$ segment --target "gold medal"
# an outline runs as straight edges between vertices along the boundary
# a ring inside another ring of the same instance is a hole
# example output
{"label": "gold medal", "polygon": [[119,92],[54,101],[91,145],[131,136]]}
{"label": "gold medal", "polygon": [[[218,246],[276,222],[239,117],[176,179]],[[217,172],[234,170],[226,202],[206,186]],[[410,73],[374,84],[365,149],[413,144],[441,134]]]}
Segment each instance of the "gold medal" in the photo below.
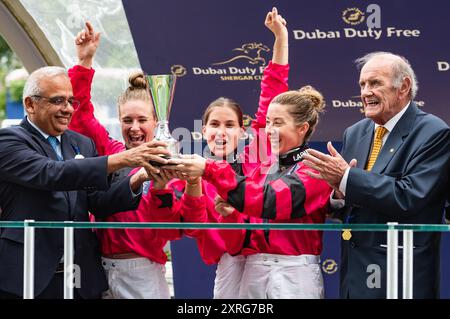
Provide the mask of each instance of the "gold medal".
{"label": "gold medal", "polygon": [[352,236],[351,231],[350,229],[344,229],[342,233],[342,236],[343,240],[347,240],[346,241],[350,240]]}

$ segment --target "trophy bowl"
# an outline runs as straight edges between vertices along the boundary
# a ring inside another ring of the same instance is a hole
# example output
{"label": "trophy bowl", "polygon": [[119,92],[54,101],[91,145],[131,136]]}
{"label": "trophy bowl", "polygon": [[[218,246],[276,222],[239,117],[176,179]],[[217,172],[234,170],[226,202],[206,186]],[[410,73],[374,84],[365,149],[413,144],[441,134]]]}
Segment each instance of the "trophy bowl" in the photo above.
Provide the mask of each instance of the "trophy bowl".
{"label": "trophy bowl", "polygon": [[[171,75],[146,75],[146,79],[148,84],[150,95],[152,99],[155,115],[157,122],[155,130],[154,139],[156,141],[161,141],[167,144],[167,148],[171,154],[169,157],[165,155],[159,155],[162,157],[167,159],[171,158],[175,158],[179,156],[179,142],[175,139],[172,136],[169,129],[169,117],[173,101],[173,97],[175,89],[176,79],[175,75],[169,74]],[[150,164],[157,166],[161,164],[151,161]]]}

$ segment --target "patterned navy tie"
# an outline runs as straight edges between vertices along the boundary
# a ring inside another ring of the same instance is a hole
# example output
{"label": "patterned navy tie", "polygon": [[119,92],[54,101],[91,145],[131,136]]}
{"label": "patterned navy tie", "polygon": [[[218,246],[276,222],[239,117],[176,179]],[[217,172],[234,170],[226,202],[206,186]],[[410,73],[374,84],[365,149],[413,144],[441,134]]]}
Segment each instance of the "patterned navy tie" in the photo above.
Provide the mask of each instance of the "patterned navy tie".
{"label": "patterned navy tie", "polygon": [[47,139],[55,152],[59,161],[63,161],[63,157],[62,156],[61,151],[58,147],[58,146],[60,143],[58,139],[54,136],[49,136]]}

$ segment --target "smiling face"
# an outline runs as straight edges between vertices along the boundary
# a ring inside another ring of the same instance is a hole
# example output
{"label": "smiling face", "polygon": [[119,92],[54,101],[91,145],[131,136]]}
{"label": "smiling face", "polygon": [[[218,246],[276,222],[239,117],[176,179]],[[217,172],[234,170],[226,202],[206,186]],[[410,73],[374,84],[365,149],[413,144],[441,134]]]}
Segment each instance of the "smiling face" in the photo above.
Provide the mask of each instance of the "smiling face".
{"label": "smiling face", "polygon": [[74,111],[73,107],[68,103],[65,105],[57,105],[50,103],[48,99],[59,97],[67,99],[73,98],[73,95],[71,83],[69,79],[66,75],[60,74],[61,75],[43,77],[39,82],[40,96],[45,97],[46,98],[37,98],[27,97],[25,100],[25,106],[29,119],[45,133],[54,136],[58,136],[64,133],[67,129]]}
{"label": "smiling face", "polygon": [[303,144],[305,135],[309,128],[309,123],[304,123],[300,125],[296,124],[293,117],[289,112],[290,105],[284,105],[276,103],[271,103],[268,109],[266,120],[266,131],[271,143],[272,152],[276,154],[283,154],[290,150]]}
{"label": "smiling face", "polygon": [[243,134],[243,128],[240,128],[238,116],[230,107],[214,107],[209,114],[207,121],[203,127],[202,132],[207,142],[210,151],[216,156],[222,158],[226,158],[228,155],[233,153],[237,147],[240,138]]}
{"label": "smiling face", "polygon": [[361,98],[364,107],[365,115],[379,125],[383,125],[399,112],[406,106],[410,89],[410,78],[404,78],[399,88],[394,87],[393,78],[393,73],[392,60],[380,57],[375,57],[366,63],[361,70],[359,82],[361,91]]}
{"label": "smiling face", "polygon": [[144,101],[140,100],[129,100],[120,106],[119,112],[122,134],[127,148],[133,148],[138,146],[153,139],[155,126],[156,124],[152,111],[151,105]]}

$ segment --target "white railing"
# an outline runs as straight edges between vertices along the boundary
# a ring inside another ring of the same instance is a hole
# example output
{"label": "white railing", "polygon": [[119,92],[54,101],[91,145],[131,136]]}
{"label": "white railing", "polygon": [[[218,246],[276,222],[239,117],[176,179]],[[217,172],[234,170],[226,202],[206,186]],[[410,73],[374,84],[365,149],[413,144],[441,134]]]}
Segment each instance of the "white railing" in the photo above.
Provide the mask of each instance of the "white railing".
{"label": "white railing", "polygon": [[[398,234],[399,230],[395,229],[398,223],[388,223],[388,226],[395,226],[387,230],[387,284],[386,293],[387,299],[398,299]],[[24,299],[34,299],[34,231],[36,226],[30,226],[28,223],[34,222],[34,220],[25,220],[24,225],[24,284],[23,295]],[[64,299],[73,299],[74,275],[74,265],[73,261],[74,253],[74,228],[71,224],[71,226],[64,227]],[[413,230],[403,230],[403,299],[413,299]],[[70,224],[74,222],[68,221],[63,224]]]}
{"label": "white railing", "polygon": [[[30,222],[34,222],[34,220],[25,220],[24,235],[24,275],[23,298],[26,299],[34,299],[34,243],[35,227],[26,224]],[[64,299],[73,299],[74,275],[73,271],[74,269],[73,259],[74,255],[74,227],[65,227],[64,230]],[[70,220],[64,223],[72,223]]]}

